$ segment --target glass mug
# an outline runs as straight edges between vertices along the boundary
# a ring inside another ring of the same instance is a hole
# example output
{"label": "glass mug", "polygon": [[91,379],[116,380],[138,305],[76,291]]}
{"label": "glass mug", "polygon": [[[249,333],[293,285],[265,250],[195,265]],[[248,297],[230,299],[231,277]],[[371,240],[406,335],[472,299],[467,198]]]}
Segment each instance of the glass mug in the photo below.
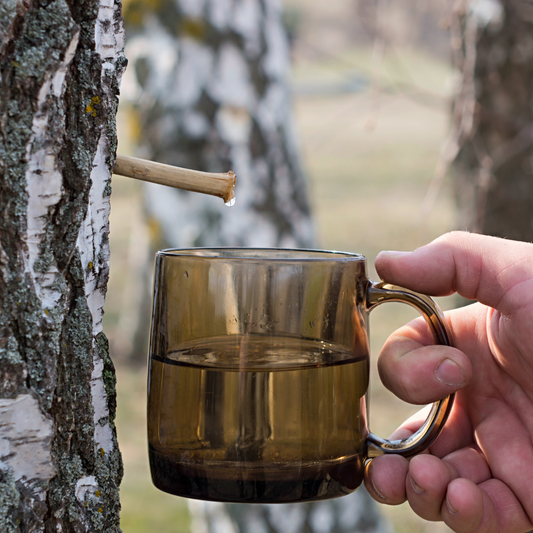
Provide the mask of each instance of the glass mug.
{"label": "glass mug", "polygon": [[387,452],[410,457],[426,449],[436,439],[452,407],[452,395],[435,403],[421,430],[404,440],[388,441],[368,432],[366,399],[369,377],[368,311],[385,301],[401,301],[416,307],[426,318],[438,344],[452,345],[441,311],[430,298],[396,286],[372,282],[367,278],[365,257],[357,254],[321,251],[276,249],[203,248],[157,252],[149,364],[148,416],[149,457],[153,482],[162,491],[190,498],[237,503],[284,503],[320,500],[342,496],[352,492],[362,483],[365,461]]}

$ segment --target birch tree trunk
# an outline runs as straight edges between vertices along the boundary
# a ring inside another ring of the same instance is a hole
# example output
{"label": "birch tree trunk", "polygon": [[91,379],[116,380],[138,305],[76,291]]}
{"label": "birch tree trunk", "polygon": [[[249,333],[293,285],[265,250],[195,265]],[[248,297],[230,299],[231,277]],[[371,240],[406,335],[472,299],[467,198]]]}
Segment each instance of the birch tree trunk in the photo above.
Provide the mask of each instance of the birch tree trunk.
{"label": "birch tree trunk", "polygon": [[452,44],[455,49],[455,63],[463,74],[463,84],[455,100],[455,128],[463,130],[454,164],[455,186],[460,215],[460,227],[477,232],[525,241],[533,241],[533,6],[529,0],[492,0],[488,2],[464,2],[462,7],[455,15]]}
{"label": "birch tree trunk", "polygon": [[[146,203],[152,229],[157,227],[158,247],[217,246],[311,247],[315,242],[306,182],[297,145],[288,84],[289,48],[282,22],[281,4],[276,0],[161,0],[157,5],[141,0],[131,0],[125,13],[128,36],[127,52],[132,64],[125,86],[133,106],[140,156],[179,166],[214,172],[234,171],[237,176],[236,205],[228,210],[219,199],[153,186],[146,186]],[[352,495],[335,501],[288,505],[234,505],[190,501],[190,507],[194,518],[192,528],[195,533],[305,533],[373,533],[389,531],[369,495],[361,489]],[[146,341],[137,342],[146,358]]]}
{"label": "birch tree trunk", "polygon": [[123,470],[114,426],[115,406],[114,372],[102,327],[103,306],[109,269],[108,224],[111,170],[114,165],[116,144],[115,119],[119,79],[125,65],[120,1],[108,0],[58,0],[46,1],[6,0],[0,7],[0,529],[4,533],[25,532],[119,532],[118,488]]}
{"label": "birch tree trunk", "polygon": [[307,194],[307,186],[298,151],[287,81],[289,62],[288,44],[281,22],[281,7],[276,0],[160,0],[157,11],[144,0],[131,0],[125,13],[128,30],[128,54],[133,66],[126,81],[130,99],[136,102],[139,154],[158,161],[183,167],[216,172],[234,171],[237,176],[237,209],[227,209],[218,199],[154,186],[146,187],[147,207],[163,233],[163,241],[176,246],[240,245],[245,246],[309,246],[315,240]]}
{"label": "birch tree trunk", "polygon": [[[145,202],[154,248],[198,246],[261,246],[308,247],[314,244],[314,230],[308,199],[306,178],[302,166],[295,132],[288,84],[289,54],[287,39],[281,22],[281,7],[277,0],[162,0],[156,4],[141,0],[130,0],[125,11],[128,39],[128,54],[131,64],[123,83],[123,95],[129,103],[129,133],[139,156],[182,167],[215,172],[233,171],[237,174],[236,206],[228,210],[219,199],[149,184],[145,186]],[[132,360],[145,362],[148,330],[144,327],[150,312],[150,294],[146,291],[142,313],[126,309],[124,323],[137,323]]]}

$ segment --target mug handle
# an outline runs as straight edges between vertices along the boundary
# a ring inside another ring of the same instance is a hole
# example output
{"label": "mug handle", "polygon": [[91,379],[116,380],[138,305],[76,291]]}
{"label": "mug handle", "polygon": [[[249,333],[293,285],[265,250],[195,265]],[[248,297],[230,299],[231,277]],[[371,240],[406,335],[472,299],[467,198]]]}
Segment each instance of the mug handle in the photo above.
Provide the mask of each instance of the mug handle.
{"label": "mug handle", "polygon": [[[452,408],[455,393],[434,403],[425,422],[413,435],[401,440],[391,440],[383,439],[370,432],[367,438],[367,458],[373,458],[385,454],[397,454],[407,457],[411,457],[427,449],[436,439],[442,430]],[[370,311],[380,304],[390,301],[407,303],[418,310],[425,318],[438,344],[452,346],[452,338],[442,311],[431,297],[417,293],[408,289],[383,282],[375,283],[369,282],[366,289],[366,310]]]}

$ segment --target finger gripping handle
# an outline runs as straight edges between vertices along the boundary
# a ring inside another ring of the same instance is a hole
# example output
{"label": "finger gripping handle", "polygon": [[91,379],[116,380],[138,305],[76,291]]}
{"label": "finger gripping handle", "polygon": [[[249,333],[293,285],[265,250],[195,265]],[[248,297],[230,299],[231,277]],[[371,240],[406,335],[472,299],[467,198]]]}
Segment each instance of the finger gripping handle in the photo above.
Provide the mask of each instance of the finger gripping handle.
{"label": "finger gripping handle", "polygon": [[[371,458],[386,454],[397,454],[407,457],[413,456],[427,449],[436,439],[442,430],[453,405],[454,393],[445,398],[434,403],[426,420],[419,430],[409,437],[399,440],[389,440],[378,437],[371,432],[367,438],[368,446],[367,457]],[[442,312],[434,300],[428,296],[420,294],[405,288],[381,282],[377,283],[370,282],[367,287],[366,294],[366,307],[369,312],[380,304],[392,301],[406,303],[419,310],[426,320],[433,334],[437,344],[453,346],[451,334],[447,326],[446,321]]]}

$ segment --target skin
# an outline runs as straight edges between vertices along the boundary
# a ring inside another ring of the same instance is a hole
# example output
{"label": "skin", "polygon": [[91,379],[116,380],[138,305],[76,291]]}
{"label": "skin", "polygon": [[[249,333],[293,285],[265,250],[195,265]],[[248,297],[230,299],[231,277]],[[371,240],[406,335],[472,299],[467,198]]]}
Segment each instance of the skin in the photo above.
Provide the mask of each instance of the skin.
{"label": "skin", "polygon": [[[477,303],[446,313],[453,335],[455,348],[435,345],[424,319],[418,319],[398,330],[389,338],[380,355],[378,366],[384,385],[404,401],[425,405],[457,390],[454,407],[442,433],[428,452],[408,460],[399,456],[381,456],[370,462],[366,468],[365,485],[372,496],[379,502],[395,505],[407,501],[418,515],[429,521],[443,521],[454,531],[460,533],[523,533],[533,528],[533,244],[512,241],[455,231],[443,236],[428,245],[409,253],[383,252],[376,259],[377,272],[385,280],[435,297],[456,293]],[[417,430],[425,417],[421,415],[412,418],[394,433],[393,438],[402,438]]]}

